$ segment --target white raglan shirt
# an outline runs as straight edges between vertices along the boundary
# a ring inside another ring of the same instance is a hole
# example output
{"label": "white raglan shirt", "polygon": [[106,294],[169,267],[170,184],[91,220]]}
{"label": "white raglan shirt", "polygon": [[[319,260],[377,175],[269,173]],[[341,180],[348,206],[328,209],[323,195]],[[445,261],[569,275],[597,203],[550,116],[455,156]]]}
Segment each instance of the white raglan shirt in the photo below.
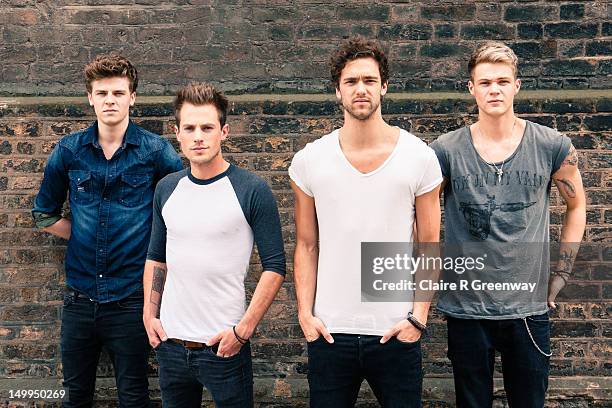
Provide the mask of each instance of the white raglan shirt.
{"label": "white raglan shirt", "polygon": [[415,220],[415,198],[434,189],[442,182],[441,170],[434,151],[416,136],[402,130],[395,148],[385,162],[372,172],[364,174],[353,167],[342,152],[339,141],[339,129],[309,144],[296,154],[289,169],[290,179],[306,194],[314,198],[319,230],[319,253],[314,314],[321,319],[331,333],[345,333],[371,335],[381,335],[405,317],[412,309],[412,302],[361,302],[361,242],[412,242],[413,224]]}

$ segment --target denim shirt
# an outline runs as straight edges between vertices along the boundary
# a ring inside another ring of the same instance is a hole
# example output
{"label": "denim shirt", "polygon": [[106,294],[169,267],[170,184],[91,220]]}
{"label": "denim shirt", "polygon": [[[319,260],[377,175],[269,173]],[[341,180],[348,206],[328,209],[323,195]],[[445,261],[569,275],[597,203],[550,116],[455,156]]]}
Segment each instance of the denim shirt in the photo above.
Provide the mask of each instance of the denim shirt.
{"label": "denim shirt", "polygon": [[151,231],[152,213],[152,201],[156,183],[166,175],[182,169],[182,163],[172,145],[161,137],[145,130],[130,121],[123,142],[110,160],[106,159],[98,140],[97,122],[85,130],[75,132],[61,139],[52,152],[46,166],[43,180],[32,213],[38,227],[46,227],[60,219],[62,206],[68,191],[72,222],[65,260],[66,283],[70,287],[101,303],[119,300],[142,288],[142,275]]}

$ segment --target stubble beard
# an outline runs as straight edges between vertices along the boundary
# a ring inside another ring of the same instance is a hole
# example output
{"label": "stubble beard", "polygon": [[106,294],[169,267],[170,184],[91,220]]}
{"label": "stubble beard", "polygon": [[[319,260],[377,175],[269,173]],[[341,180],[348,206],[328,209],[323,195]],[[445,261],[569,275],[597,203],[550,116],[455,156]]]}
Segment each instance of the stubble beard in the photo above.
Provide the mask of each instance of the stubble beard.
{"label": "stubble beard", "polygon": [[360,121],[366,121],[370,119],[375,112],[376,112],[380,105],[380,101],[371,104],[371,109],[362,113],[358,113],[354,112],[352,108],[350,103],[347,104],[343,103],[342,104],[343,109],[353,118]]}

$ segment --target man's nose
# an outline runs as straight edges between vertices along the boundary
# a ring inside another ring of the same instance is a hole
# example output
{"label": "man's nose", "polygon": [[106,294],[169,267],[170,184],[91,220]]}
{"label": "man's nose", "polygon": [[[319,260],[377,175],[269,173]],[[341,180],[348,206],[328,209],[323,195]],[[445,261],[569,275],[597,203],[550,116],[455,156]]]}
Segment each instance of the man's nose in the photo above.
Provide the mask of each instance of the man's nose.
{"label": "man's nose", "polygon": [[360,80],[357,84],[357,90],[356,88],[357,93],[361,94],[365,94],[366,89],[365,84],[364,82]]}

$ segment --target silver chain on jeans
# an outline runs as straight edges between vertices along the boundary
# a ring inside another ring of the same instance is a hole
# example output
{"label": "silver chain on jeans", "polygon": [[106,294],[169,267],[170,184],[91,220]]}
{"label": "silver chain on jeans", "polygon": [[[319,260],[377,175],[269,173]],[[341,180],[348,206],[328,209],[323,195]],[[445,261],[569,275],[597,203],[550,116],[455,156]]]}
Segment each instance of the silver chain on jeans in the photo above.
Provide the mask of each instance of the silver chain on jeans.
{"label": "silver chain on jeans", "polygon": [[525,317],[523,317],[523,318],[527,331],[532,342],[538,351],[543,355],[547,357],[551,357],[553,353],[552,354],[552,349],[550,353],[545,353],[537,344],[533,337],[530,329],[527,322],[527,318]]}

